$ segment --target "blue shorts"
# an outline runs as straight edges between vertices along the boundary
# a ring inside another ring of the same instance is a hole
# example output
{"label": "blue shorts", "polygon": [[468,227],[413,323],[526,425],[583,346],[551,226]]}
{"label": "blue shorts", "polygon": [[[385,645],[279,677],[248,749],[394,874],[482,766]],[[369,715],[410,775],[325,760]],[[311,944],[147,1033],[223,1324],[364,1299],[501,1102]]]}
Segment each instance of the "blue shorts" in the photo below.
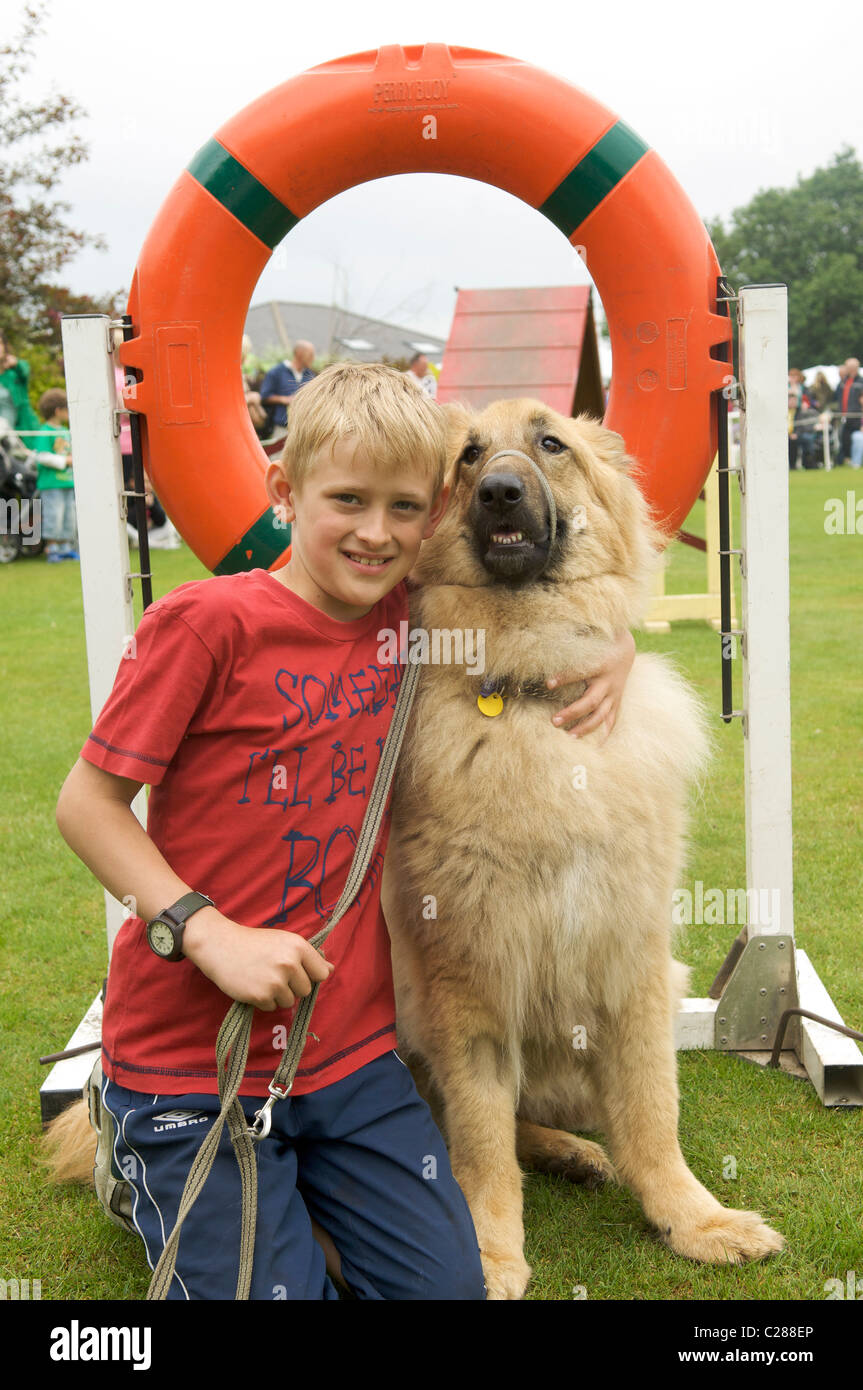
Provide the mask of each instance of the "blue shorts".
{"label": "blue shorts", "polygon": [[[339,1294],[326,1272],[324,1253],[312,1235],[311,1216],[329,1233],[340,1255],[343,1280],[358,1299],[405,1300],[461,1300],[486,1298],[476,1234],[465,1199],[452,1174],[444,1142],[405,1065],[392,1050],[331,1086],[274,1104],[270,1135],[258,1144],[258,1210],[251,1299],[336,1300]],[[153,1269],[172,1230],[189,1167],[220,1109],[219,1096],[200,1094],[157,1096],[132,1092],[105,1079],[102,1102],[116,1120],[115,1164],[133,1188],[133,1217]],[[240,1243],[240,1176],[226,1125],[212,1170],[183,1227],[169,1299],[232,1300],[235,1295]],[[252,1097],[239,1097],[250,1121],[263,1102]]]}

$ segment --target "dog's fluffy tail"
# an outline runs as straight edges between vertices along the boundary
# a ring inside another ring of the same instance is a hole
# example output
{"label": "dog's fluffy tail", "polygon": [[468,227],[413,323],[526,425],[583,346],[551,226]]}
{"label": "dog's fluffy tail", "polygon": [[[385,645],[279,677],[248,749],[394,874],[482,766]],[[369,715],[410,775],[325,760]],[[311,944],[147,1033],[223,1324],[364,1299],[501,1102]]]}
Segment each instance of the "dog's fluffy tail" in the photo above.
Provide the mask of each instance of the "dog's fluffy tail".
{"label": "dog's fluffy tail", "polygon": [[97,1139],[90,1124],[88,1104],[83,1099],[66,1109],[48,1124],[42,1137],[40,1160],[48,1169],[54,1182],[79,1182],[92,1185]]}

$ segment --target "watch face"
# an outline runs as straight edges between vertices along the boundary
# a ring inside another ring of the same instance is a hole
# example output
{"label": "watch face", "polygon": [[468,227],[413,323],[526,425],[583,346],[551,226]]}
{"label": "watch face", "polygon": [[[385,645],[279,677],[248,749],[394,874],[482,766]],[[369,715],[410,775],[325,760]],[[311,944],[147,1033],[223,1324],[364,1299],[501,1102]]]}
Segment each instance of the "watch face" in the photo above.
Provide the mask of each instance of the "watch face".
{"label": "watch face", "polygon": [[148,935],[151,946],[159,955],[168,956],[174,952],[175,946],[174,936],[169,926],[159,919],[150,923],[148,927]]}

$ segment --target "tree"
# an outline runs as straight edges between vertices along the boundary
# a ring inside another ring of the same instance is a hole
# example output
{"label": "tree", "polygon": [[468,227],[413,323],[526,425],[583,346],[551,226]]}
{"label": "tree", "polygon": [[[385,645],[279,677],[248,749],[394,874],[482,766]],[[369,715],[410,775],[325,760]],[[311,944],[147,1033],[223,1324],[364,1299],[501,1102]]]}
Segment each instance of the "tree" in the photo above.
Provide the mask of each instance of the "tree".
{"label": "tree", "polygon": [[[59,348],[59,315],[64,298],[80,312],[102,312],[117,296],[101,301],[75,295],[51,283],[59,272],[85,245],[104,246],[103,239],[72,227],[65,221],[71,205],[52,196],[65,171],[86,159],[88,146],[68,128],[86,113],[69,97],[54,94],[35,102],[25,100],[19,88],[33,65],[35,40],[44,27],[47,0],[38,0],[23,7],[20,33],[10,42],[0,45],[0,128],[3,132],[4,158],[0,166],[0,328],[14,342],[41,340],[56,352]],[[8,153],[14,147],[19,157],[13,160]]]}
{"label": "tree", "polygon": [[845,146],[826,167],[817,168],[809,178],[799,178],[795,187],[760,190],[746,206],[733,210],[727,231],[720,218],[706,224],[725,274],[735,287],[749,283],[786,283],[789,288],[789,361],[793,366],[843,362],[847,356],[860,356],[863,345],[863,167],[852,148]]}
{"label": "tree", "polygon": [[123,316],[126,308],[126,295],[122,292],[94,296],[74,293],[64,286],[42,284],[39,288],[38,299],[40,307],[41,334],[43,340],[57,359],[62,355],[61,319],[65,315],[106,314],[113,318]]}

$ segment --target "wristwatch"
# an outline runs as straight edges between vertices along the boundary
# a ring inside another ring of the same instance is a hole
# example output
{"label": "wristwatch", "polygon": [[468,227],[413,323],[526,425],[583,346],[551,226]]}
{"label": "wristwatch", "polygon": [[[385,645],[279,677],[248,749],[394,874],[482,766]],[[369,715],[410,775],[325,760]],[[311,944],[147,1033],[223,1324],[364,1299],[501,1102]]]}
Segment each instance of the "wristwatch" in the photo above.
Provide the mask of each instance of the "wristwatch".
{"label": "wristwatch", "polygon": [[193,913],[206,906],[215,906],[214,901],[205,895],[194,891],[185,895],[172,905],[161,912],[148,922],[146,930],[148,943],[155,954],[164,960],[173,962],[183,959],[182,944],[184,930],[186,922]]}

